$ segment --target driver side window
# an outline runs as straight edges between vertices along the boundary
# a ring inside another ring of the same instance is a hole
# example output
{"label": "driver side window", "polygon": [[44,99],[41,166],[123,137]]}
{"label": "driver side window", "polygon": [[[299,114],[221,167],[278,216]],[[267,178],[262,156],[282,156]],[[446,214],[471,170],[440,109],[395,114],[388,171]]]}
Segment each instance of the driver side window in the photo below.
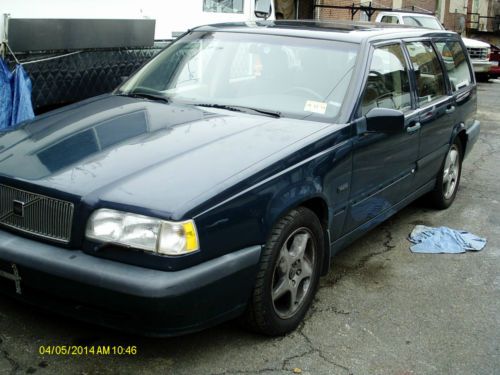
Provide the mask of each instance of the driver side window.
{"label": "driver side window", "polygon": [[408,71],[403,53],[400,44],[390,45],[376,48],[373,54],[367,82],[363,93],[361,106],[362,110],[362,115],[364,115],[371,109],[377,107],[395,109],[404,111],[411,108],[411,98]]}

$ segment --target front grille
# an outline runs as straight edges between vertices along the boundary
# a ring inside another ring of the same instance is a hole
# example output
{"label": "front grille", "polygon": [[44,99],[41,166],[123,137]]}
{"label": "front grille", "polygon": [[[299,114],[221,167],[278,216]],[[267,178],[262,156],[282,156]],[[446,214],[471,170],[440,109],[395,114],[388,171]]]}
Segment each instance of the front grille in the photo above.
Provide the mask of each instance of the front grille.
{"label": "front grille", "polygon": [[12,228],[27,233],[64,243],[68,243],[70,239],[71,228],[74,208],[72,203],[25,191],[0,184],[0,225]]}
{"label": "front grille", "polygon": [[481,59],[485,60],[488,59],[488,48],[467,48],[468,51],[471,59]]}

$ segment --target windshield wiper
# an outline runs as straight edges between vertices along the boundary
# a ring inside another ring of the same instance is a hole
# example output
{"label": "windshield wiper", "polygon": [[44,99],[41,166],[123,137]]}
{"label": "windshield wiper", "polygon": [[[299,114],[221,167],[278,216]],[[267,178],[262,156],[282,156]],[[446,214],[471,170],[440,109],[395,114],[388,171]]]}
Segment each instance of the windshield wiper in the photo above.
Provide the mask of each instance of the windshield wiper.
{"label": "windshield wiper", "polygon": [[133,91],[129,92],[121,92],[116,95],[131,97],[136,98],[143,98],[158,101],[162,101],[166,103],[170,103],[170,99],[165,96],[148,92],[140,91]]}
{"label": "windshield wiper", "polygon": [[278,111],[266,110],[262,109],[243,106],[235,105],[210,104],[208,103],[201,103],[199,104],[193,104],[196,106],[206,107],[210,108],[223,109],[237,112],[250,113],[256,113],[276,118],[280,118],[282,114]]}

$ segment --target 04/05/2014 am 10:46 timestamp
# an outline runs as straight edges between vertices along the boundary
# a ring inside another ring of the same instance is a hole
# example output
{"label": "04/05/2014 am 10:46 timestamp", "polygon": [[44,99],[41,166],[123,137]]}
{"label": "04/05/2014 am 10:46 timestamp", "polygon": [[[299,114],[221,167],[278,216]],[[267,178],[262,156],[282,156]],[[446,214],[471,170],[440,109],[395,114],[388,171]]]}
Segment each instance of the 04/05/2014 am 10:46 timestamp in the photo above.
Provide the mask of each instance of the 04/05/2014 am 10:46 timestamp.
{"label": "04/05/2014 am 10:46 timestamp", "polygon": [[107,356],[111,355],[124,356],[133,356],[138,354],[137,346],[131,346],[101,345],[93,346],[71,345],[46,345],[48,346],[41,345],[39,348],[39,354],[45,356],[45,355],[54,356],[83,356],[87,355],[92,356]]}

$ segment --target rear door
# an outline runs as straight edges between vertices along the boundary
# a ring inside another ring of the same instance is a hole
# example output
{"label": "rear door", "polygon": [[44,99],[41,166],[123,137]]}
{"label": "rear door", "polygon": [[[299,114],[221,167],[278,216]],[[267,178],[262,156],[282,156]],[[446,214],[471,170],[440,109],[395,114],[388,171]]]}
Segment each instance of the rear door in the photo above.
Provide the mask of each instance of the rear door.
{"label": "rear door", "polygon": [[353,171],[351,183],[350,208],[344,232],[352,230],[392,207],[406,196],[410,190],[418,154],[419,138],[418,113],[412,104],[412,99],[408,67],[404,52],[399,42],[378,46],[373,52],[367,80],[362,96],[359,115],[364,116],[372,109],[376,107],[395,109],[403,112],[405,116],[405,128],[400,131],[392,133],[372,132],[359,130],[355,140],[353,160]]}
{"label": "rear door", "polygon": [[420,138],[420,144],[418,154],[418,162],[413,189],[417,189],[433,179],[439,170],[445,155],[448,149],[454,121],[456,108],[453,97],[449,92],[441,63],[431,41],[415,41],[407,42],[406,46],[413,68],[417,97],[417,104],[419,108]]}
{"label": "rear door", "polygon": [[449,39],[438,40],[435,42],[436,48],[442,59],[449,81],[449,88],[453,97],[454,103],[456,108],[454,120],[454,126],[458,128],[463,123],[467,129],[473,122],[476,109],[476,87],[474,84],[472,67],[467,57],[467,51],[464,46],[460,41],[448,38]]}

